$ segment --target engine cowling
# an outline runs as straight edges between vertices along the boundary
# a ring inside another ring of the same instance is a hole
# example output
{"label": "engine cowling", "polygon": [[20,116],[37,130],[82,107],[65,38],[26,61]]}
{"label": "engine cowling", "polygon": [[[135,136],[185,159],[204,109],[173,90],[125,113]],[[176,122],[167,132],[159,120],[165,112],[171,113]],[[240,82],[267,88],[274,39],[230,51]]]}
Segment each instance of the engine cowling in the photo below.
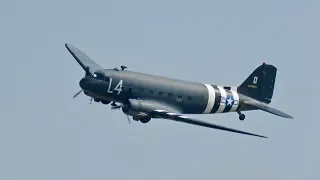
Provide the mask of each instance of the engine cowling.
{"label": "engine cowling", "polygon": [[125,110],[129,110],[129,109],[133,111],[147,113],[159,108],[162,109],[166,107],[161,107],[162,105],[156,102],[149,100],[133,99],[129,99],[127,104]]}
{"label": "engine cowling", "polygon": [[123,112],[128,115],[133,116],[134,121],[135,120],[139,120],[144,123],[148,122],[151,118],[151,117],[144,113],[147,113],[159,108],[159,104],[155,103],[155,102],[138,99],[129,99],[128,102],[124,103],[122,109]]}

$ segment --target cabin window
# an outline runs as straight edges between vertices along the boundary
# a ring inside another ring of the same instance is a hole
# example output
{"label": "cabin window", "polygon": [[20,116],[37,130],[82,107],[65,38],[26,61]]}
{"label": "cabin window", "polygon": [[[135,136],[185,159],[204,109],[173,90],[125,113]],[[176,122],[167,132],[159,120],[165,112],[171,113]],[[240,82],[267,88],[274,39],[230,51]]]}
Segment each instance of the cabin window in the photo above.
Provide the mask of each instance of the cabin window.
{"label": "cabin window", "polygon": [[177,97],[177,101],[181,102],[182,100],[182,95],[178,95]]}
{"label": "cabin window", "polygon": [[144,88],[139,88],[139,91],[142,92],[144,91]]}
{"label": "cabin window", "polygon": [[163,92],[159,92],[159,95],[162,96],[163,94]]}
{"label": "cabin window", "polygon": [[171,97],[174,95],[172,93],[168,93],[168,96]]}
{"label": "cabin window", "polygon": [[192,97],[190,96],[188,96],[188,100],[192,100]]}
{"label": "cabin window", "polygon": [[154,91],[150,89],[149,91],[152,95],[154,92]]}

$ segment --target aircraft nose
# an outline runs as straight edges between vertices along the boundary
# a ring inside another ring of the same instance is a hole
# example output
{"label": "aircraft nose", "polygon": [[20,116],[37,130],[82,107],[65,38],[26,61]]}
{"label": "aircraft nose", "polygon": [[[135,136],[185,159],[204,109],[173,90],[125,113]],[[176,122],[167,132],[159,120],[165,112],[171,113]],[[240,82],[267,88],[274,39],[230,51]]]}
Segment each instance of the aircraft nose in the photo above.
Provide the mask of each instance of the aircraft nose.
{"label": "aircraft nose", "polygon": [[89,76],[82,78],[79,82],[79,86],[84,90],[88,90],[95,93],[103,93],[106,85],[102,81],[97,79],[90,76]]}
{"label": "aircraft nose", "polygon": [[79,83],[79,85],[82,89],[86,89],[88,83],[88,79],[86,78],[82,78]]}

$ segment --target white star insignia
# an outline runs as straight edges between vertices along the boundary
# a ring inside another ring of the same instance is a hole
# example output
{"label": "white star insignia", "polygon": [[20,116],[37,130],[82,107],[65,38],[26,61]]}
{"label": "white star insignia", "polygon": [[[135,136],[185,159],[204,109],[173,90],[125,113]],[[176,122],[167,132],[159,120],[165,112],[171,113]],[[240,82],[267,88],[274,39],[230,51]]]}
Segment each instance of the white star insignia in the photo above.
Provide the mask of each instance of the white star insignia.
{"label": "white star insignia", "polygon": [[227,98],[227,103],[228,101],[227,105],[231,105],[233,100],[232,101],[231,96],[228,100]]}

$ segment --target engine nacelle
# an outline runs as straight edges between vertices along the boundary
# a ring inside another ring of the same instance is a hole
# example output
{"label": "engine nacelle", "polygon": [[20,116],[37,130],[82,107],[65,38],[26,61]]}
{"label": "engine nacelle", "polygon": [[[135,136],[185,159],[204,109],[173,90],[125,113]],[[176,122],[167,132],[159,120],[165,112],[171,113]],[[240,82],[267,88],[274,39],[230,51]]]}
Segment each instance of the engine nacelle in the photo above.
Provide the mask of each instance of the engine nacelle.
{"label": "engine nacelle", "polygon": [[149,100],[131,99],[130,98],[126,104],[125,102],[123,108],[122,106],[122,111],[126,114],[134,117],[132,119],[139,120],[144,123],[149,121],[152,118],[145,114],[159,108],[159,103],[154,102]]}
{"label": "engine nacelle", "polygon": [[152,111],[156,108],[158,108],[156,104],[151,101],[147,101],[139,99],[130,99],[129,101],[130,105],[130,109],[134,111],[141,112],[148,112]]}
{"label": "engine nacelle", "polygon": [[133,111],[141,112],[146,113],[151,112],[157,109],[161,109],[166,110],[166,109],[171,106],[163,103],[160,103],[156,101],[150,100],[132,99],[130,99],[128,100],[127,109],[131,109]]}

